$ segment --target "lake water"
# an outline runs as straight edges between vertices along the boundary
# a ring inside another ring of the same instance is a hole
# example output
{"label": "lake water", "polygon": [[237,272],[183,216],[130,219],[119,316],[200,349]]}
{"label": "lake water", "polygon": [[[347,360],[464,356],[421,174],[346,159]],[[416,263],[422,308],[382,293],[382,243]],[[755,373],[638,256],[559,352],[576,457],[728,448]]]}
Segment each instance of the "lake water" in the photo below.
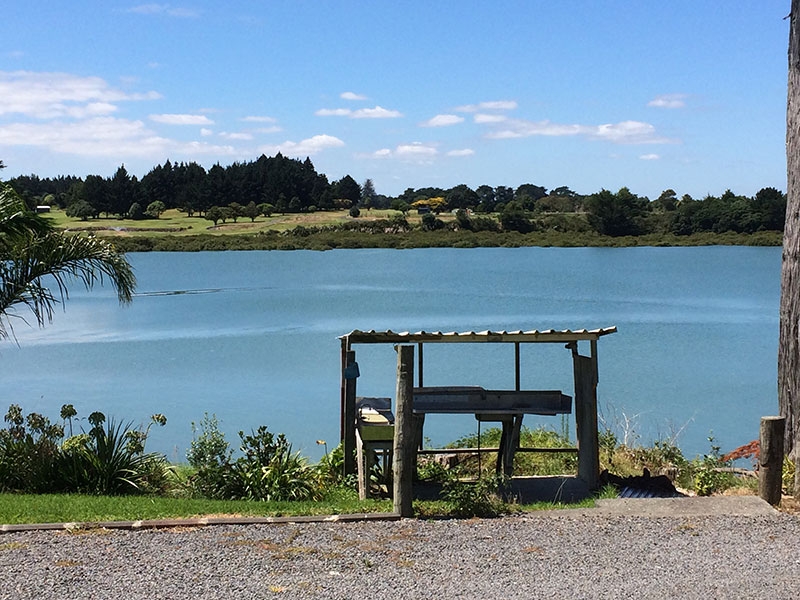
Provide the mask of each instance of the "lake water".
{"label": "lake water", "polygon": [[[675,435],[688,457],[708,452],[710,434],[725,451],[757,438],[760,416],[777,413],[776,368],[781,248],[706,247],[698,248],[578,248],[366,250],[129,254],[140,283],[132,306],[119,307],[109,287],[87,292],[75,286],[64,312],[57,310],[54,323],[41,330],[16,322],[17,345],[6,341],[0,347],[3,413],[10,402],[57,419],[61,404],[72,403],[83,417],[95,410],[137,423],[157,412],[166,414],[169,424],[152,432],[148,448],[182,461],[192,436],[190,422],[201,420],[205,412],[216,414],[232,446],[238,442],[237,432],[266,424],[272,432],[284,432],[297,450],[316,460],[323,450],[316,440],[326,440],[330,449],[339,442],[339,336],[352,330],[441,331],[591,328],[617,326],[619,331],[598,341],[600,379],[598,395],[603,421],[622,437],[643,442]],[[513,389],[513,346],[425,346],[425,385],[476,385]],[[563,346],[546,344],[522,346],[523,388],[573,390],[570,354]],[[396,356],[391,347],[356,346],[360,366],[359,395],[394,396]],[[426,434],[437,445],[477,430],[474,418],[439,417],[426,420]],[[526,418],[524,423],[574,431],[574,426],[559,418]]]}

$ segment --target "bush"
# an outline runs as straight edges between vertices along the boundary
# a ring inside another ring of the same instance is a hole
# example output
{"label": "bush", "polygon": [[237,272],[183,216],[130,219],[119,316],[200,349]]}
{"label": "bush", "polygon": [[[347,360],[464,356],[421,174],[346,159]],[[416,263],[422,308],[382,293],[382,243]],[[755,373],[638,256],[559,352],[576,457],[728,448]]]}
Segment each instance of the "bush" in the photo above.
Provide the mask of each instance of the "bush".
{"label": "bush", "polygon": [[137,493],[159,493],[165,491],[170,469],[163,455],[155,453],[145,453],[145,445],[151,424],[166,425],[166,418],[162,415],[152,415],[150,424],[144,429],[133,429],[130,423],[123,424],[112,419],[106,424],[106,416],[100,412],[94,412],[87,418],[92,427],[89,431],[66,439],[62,447],[63,470],[68,490],[101,495],[115,495]]}
{"label": "bush", "polygon": [[460,481],[454,477],[445,482],[442,489],[441,497],[449,506],[449,511],[452,516],[459,518],[465,518],[478,517],[491,518],[510,513],[510,507],[504,500],[505,490],[507,483],[503,477],[499,475],[480,477],[477,481],[471,482]]}
{"label": "bush", "polygon": [[191,425],[193,436],[187,455],[188,462],[196,471],[189,481],[189,485],[193,495],[215,499],[227,498],[227,492],[230,467],[231,451],[223,433],[219,429],[219,425],[216,415],[209,416],[206,412],[198,427],[193,421]]}
{"label": "bush", "polygon": [[63,436],[63,427],[51,424],[48,419],[37,413],[31,413],[24,418],[20,405],[11,404],[4,418],[9,427],[0,431],[0,491],[7,491],[38,493],[58,490],[59,486],[59,441]]}
{"label": "bush", "polygon": [[[190,465],[197,470],[188,482],[193,495],[222,499],[281,500],[315,500],[321,498],[322,478],[319,471],[308,464],[306,460],[297,453],[293,453],[290,445],[283,434],[274,435],[263,425],[249,435],[239,431],[241,456],[232,461],[232,452],[219,427],[216,417],[206,414],[199,427],[200,433],[193,439],[187,455]],[[192,423],[193,432],[197,434],[198,428]]]}
{"label": "bush", "polygon": [[273,435],[265,426],[261,426],[249,435],[239,432],[242,456],[238,458],[232,467],[232,491],[234,496],[244,499],[276,501],[318,500],[321,496],[321,481],[317,470],[311,467],[299,453],[292,453],[292,448],[283,434]]}
{"label": "bush", "polygon": [[[62,424],[51,424],[48,419],[37,413],[31,413],[24,418],[21,407],[11,404],[5,418],[9,428],[0,430],[0,490],[34,493],[75,492],[106,494],[161,492],[166,488],[169,468],[163,455],[145,453],[145,444],[150,427],[154,423],[164,425],[167,419],[162,415],[154,415],[150,424],[144,429],[136,429],[112,421],[104,428],[105,416],[98,411],[89,415],[90,431],[73,435],[73,420],[78,414],[71,405],[63,405],[61,412]],[[65,426],[68,422],[70,436],[65,439]]]}

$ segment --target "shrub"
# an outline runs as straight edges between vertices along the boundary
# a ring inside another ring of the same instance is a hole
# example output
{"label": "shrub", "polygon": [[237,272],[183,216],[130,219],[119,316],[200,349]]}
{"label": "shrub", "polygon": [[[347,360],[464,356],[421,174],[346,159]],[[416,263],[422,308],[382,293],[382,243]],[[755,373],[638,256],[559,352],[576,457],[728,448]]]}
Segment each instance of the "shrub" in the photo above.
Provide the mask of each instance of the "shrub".
{"label": "shrub", "polygon": [[14,491],[36,493],[54,491],[60,486],[58,465],[59,457],[59,441],[63,436],[63,427],[53,424],[45,417],[37,413],[29,413],[25,419],[20,405],[11,404],[4,418],[9,427],[0,431],[0,491]]}
{"label": "shrub", "polygon": [[503,477],[499,475],[483,476],[475,482],[461,481],[454,477],[445,482],[442,489],[441,497],[449,506],[449,511],[452,516],[459,518],[481,517],[492,518],[511,512],[510,507],[504,500],[507,483]]}
{"label": "shrub", "polygon": [[241,456],[232,461],[232,453],[215,416],[206,414],[198,427],[193,423],[192,428],[195,435],[187,455],[190,465],[197,470],[189,480],[190,489],[194,495],[220,499],[280,500],[314,500],[320,498],[323,478],[319,469],[312,467],[297,453],[293,453],[290,445],[283,434],[274,435],[263,425],[249,435],[239,431]]}
{"label": "shrub", "polygon": [[[37,413],[31,413],[25,418],[19,405],[11,405],[5,417],[8,427],[0,431],[0,490],[39,493],[66,491],[105,494],[137,493],[164,491],[170,469],[162,455],[144,453],[147,436],[152,424],[164,425],[167,419],[162,415],[154,415],[150,424],[145,428],[136,429],[112,421],[104,428],[105,416],[98,411],[89,415],[90,431],[73,435],[73,419],[78,415],[72,405],[64,405],[61,410],[62,424],[51,424],[48,419]],[[70,436],[64,439],[65,425],[69,424]]]}
{"label": "shrub", "polygon": [[237,498],[270,501],[303,500],[315,500],[321,498],[321,481],[317,470],[311,467],[299,453],[292,453],[292,448],[283,434],[274,435],[263,425],[249,435],[239,432],[242,456],[237,459],[232,468],[232,492]]}
{"label": "shrub", "polygon": [[87,432],[66,439],[62,445],[62,457],[67,488],[72,491],[104,495],[163,492],[167,485],[169,468],[163,455],[155,453],[145,453],[145,443],[152,424],[166,425],[166,418],[162,415],[152,415],[150,424],[144,429],[133,429],[130,423],[123,424],[112,419],[106,424],[106,416],[100,412],[93,412],[88,418],[92,428]]}
{"label": "shrub", "polygon": [[207,412],[198,426],[193,421],[191,425],[193,436],[187,455],[188,462],[196,471],[189,481],[189,485],[193,495],[215,499],[226,497],[230,470],[231,451],[223,433],[219,429],[219,423],[215,415],[209,416]]}
{"label": "shrub", "polygon": [[710,436],[708,440],[711,445],[711,449],[710,453],[705,455],[701,458],[692,461],[693,479],[695,492],[700,496],[707,496],[721,492],[733,486],[735,482],[734,477],[731,473],[720,470],[731,465],[722,459],[720,453],[720,447],[714,444],[714,438]]}

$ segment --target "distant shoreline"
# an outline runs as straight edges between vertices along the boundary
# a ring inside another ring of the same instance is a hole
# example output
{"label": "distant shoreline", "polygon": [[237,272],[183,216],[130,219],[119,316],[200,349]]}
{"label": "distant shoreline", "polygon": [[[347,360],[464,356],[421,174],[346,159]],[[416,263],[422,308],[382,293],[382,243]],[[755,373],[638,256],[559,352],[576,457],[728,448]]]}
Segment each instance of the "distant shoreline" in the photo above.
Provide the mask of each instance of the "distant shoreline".
{"label": "distant shoreline", "polygon": [[123,252],[173,251],[185,252],[204,251],[267,250],[316,250],[377,248],[398,249],[427,248],[530,247],[673,247],[722,245],[727,246],[754,246],[773,247],[782,245],[782,231],[767,231],[750,234],[731,233],[717,234],[704,233],[681,236],[670,234],[651,234],[639,236],[612,237],[589,233],[563,233],[551,231],[522,234],[515,232],[415,231],[396,233],[377,233],[330,231],[301,228],[297,230],[265,232],[253,234],[217,235],[209,233],[193,235],[171,235],[162,231],[152,236],[116,230],[92,232],[109,239]]}

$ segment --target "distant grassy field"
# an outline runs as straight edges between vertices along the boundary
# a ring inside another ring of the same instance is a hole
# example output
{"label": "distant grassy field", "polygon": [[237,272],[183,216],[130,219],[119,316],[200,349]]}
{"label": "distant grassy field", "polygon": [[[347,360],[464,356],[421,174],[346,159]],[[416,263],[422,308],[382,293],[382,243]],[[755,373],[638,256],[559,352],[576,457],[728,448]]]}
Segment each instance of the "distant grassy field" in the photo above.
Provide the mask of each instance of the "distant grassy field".
{"label": "distant grassy field", "polygon": [[[450,227],[428,232],[416,226],[409,232],[318,230],[327,226],[389,219],[400,213],[392,210],[364,210],[356,220],[345,210],[294,214],[281,214],[254,219],[241,218],[236,222],[219,223],[215,228],[212,222],[198,216],[190,217],[176,210],[168,210],[158,219],[139,220],[100,218],[83,221],[65,216],[65,212],[57,209],[46,215],[56,227],[72,232],[89,232],[112,240],[121,251],[205,251],[238,250],[328,250],[338,248],[419,248],[442,247],[470,248],[479,247],[603,247],[724,245],[779,246],[782,242],[782,233],[778,231],[765,231],[752,234],[726,233],[718,234],[710,232],[679,236],[668,233],[615,237],[603,236],[588,228],[583,214],[555,215],[557,219],[571,223],[566,231],[553,226],[529,233],[486,231],[454,231]],[[420,225],[421,217],[413,211],[407,215],[407,222],[414,226]],[[456,218],[451,213],[443,213],[437,217],[446,223]]]}
{"label": "distant grassy field", "polygon": [[[190,217],[176,209],[167,210],[159,219],[134,220],[102,217],[83,221],[67,216],[63,210],[53,209],[47,216],[55,226],[71,231],[93,231],[98,235],[118,237],[137,236],[155,236],[168,235],[189,236],[201,234],[222,235],[250,234],[271,231],[279,232],[293,229],[299,225],[306,227],[334,225],[354,221],[347,210],[306,213],[275,214],[269,217],[260,216],[253,221],[246,217],[239,218],[237,222],[220,223],[215,227],[211,221],[199,216]],[[400,213],[393,210],[363,210],[357,220],[362,221],[387,219]],[[407,219],[410,224],[418,224],[421,218],[415,214],[408,214]],[[448,214],[438,216],[445,221],[455,218]]]}

